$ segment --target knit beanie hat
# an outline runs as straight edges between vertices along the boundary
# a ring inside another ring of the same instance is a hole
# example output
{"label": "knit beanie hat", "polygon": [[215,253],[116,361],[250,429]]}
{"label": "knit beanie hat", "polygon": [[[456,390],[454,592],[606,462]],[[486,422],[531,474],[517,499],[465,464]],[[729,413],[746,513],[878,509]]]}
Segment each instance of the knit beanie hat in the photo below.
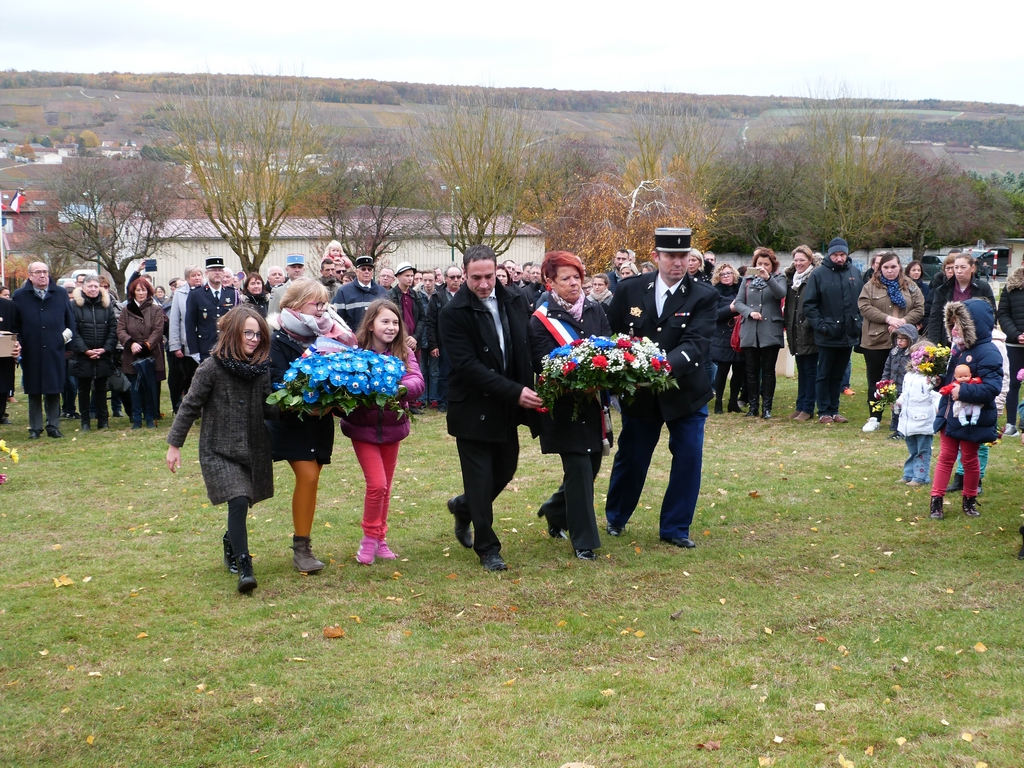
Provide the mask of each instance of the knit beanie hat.
{"label": "knit beanie hat", "polygon": [[846,240],[840,237],[836,237],[829,244],[827,252],[827,256],[831,257],[834,254],[838,252],[849,254],[849,247]]}

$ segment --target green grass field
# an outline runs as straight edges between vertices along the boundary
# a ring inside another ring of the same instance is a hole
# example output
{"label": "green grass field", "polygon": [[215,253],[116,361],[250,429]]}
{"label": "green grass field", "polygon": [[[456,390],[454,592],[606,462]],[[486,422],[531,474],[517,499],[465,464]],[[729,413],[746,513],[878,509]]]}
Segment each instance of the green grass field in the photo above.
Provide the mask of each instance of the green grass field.
{"label": "green grass field", "polygon": [[[843,402],[852,423],[833,427],[786,422],[796,384],[781,379],[774,421],[720,415],[708,421],[703,486],[693,533],[699,548],[684,552],[658,542],[657,514],[669,464],[665,442],[659,447],[641,506],[622,539],[605,538],[596,564],[576,561],[567,542],[551,540],[534,510],[559,482],[560,465],[524,435],[519,473],[495,507],[509,572],[489,575],[454,539],[444,501],[462,488],[455,447],[438,415],[419,417],[399,459],[388,540],[401,560],[367,567],[355,564],[363,483],[350,446],[339,434],[333,463],[324,473],[313,548],[330,566],[318,575],[302,576],[290,564],[290,469],[276,465],[277,496],[254,509],[249,524],[259,589],[241,597],[219,558],[226,509],[209,507],[196,461],[196,430],[183,451],[183,469],[173,477],[163,463],[166,429],[151,430],[78,433],[68,421],[65,440],[26,441],[25,395],[0,435],[21,452],[21,462],[0,461],[11,481],[0,489],[0,766],[558,766],[574,760],[596,766],[1012,766],[1024,764],[1021,631],[1020,482],[1021,445],[1015,438],[993,447],[979,521],[970,521],[951,506],[945,522],[928,520],[928,491],[895,485],[906,451],[883,430],[865,436],[863,393]],[[598,480],[598,499],[607,488],[610,459]],[[326,640],[323,629],[334,624],[345,636]]]}

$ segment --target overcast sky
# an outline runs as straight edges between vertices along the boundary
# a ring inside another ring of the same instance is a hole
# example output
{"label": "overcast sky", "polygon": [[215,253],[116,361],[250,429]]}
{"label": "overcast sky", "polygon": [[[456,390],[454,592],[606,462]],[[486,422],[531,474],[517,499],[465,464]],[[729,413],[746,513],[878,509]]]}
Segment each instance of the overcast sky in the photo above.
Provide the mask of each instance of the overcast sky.
{"label": "overcast sky", "polygon": [[589,3],[536,0],[489,2],[457,0],[370,2],[187,0],[159,4],[122,0],[102,0],[84,4],[8,3],[0,18],[0,69],[90,72],[98,71],[275,73],[449,84],[803,96],[819,91],[822,83],[843,83],[857,95],[913,99],[935,98],[1024,104],[1024,2],[1020,0],[975,0],[971,2],[884,0],[832,3],[820,1],[659,0]]}

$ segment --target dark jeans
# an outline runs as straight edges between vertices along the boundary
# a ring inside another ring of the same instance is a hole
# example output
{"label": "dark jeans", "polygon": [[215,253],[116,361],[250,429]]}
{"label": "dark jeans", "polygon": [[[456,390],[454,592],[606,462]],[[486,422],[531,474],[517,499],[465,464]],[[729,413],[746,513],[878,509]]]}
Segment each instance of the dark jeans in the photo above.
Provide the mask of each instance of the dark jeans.
{"label": "dark jeans", "polygon": [[818,352],[812,354],[795,356],[797,375],[798,390],[795,410],[813,415],[815,407],[815,393],[818,358]]}
{"label": "dark jeans", "polygon": [[705,422],[708,408],[704,407],[695,413],[667,422],[641,420],[622,413],[622,429],[613,465],[606,503],[606,517],[609,525],[621,527],[627,524],[641,497],[654,451],[660,439],[663,425],[667,425],[669,432],[669,449],[672,457],[669,480],[663,499],[660,517],[660,536],[664,538],[689,538],[689,531],[700,489]]}
{"label": "dark jeans", "polygon": [[78,386],[76,378],[70,374],[66,374],[63,394],[62,405],[61,409],[63,413],[69,415],[75,413],[75,405],[77,397]]}
{"label": "dark jeans", "polygon": [[728,375],[731,367],[733,375],[729,385],[729,396],[728,403],[730,407],[738,408],[737,402],[745,384],[746,368],[744,361],[740,360],[733,362],[719,362],[715,379],[715,406],[717,410],[721,408],[724,393]]}
{"label": "dark jeans", "polygon": [[438,406],[447,406],[448,384],[450,365],[448,357],[444,349],[442,348],[438,357],[437,384],[436,394],[434,398],[437,400]]}
{"label": "dark jeans", "polygon": [[746,347],[742,349],[746,370],[748,406],[757,409],[759,393],[765,408],[771,408],[776,387],[776,376],[775,369],[778,356],[781,346],[776,345],[761,347]]}
{"label": "dark jeans", "polygon": [[462,522],[471,521],[474,529],[474,549],[479,556],[500,553],[501,543],[493,529],[493,502],[515,475],[519,453],[518,431],[514,426],[509,429],[501,442],[485,442],[460,438],[456,439],[465,493],[454,499],[453,504],[456,517]]}
{"label": "dark jeans", "polygon": [[843,378],[846,373],[847,366],[850,362],[852,347],[828,347],[820,346],[818,352],[818,357],[816,381],[816,397],[819,416],[835,416],[839,411],[839,400]]}
{"label": "dark jeans", "polygon": [[[1006,424],[1017,424],[1018,416],[1017,412],[1021,383],[1017,378],[1017,374],[1024,366],[1024,347],[1018,347],[1007,345],[1006,349],[1009,362],[1009,389],[1006,397],[1005,410]],[[1024,421],[1020,421],[1023,426]]]}
{"label": "dark jeans", "polygon": [[132,373],[127,375],[133,386],[131,391],[132,399],[132,420],[134,425],[139,426],[144,416],[147,423],[154,422],[159,416],[159,390],[155,374],[151,364],[141,372]]}
{"label": "dark jeans", "polygon": [[881,420],[884,409],[874,404],[877,385],[881,379],[885,364],[891,350],[871,350],[863,349],[862,353],[865,358],[867,383],[867,400],[870,411],[870,416]]}
{"label": "dark jeans", "polygon": [[193,376],[198,365],[192,357],[186,356],[179,358],[171,351],[167,351],[167,379],[170,397],[173,411],[176,413],[183,397],[190,387]]}
{"label": "dark jeans", "polygon": [[108,423],[108,413],[106,403],[106,377],[93,378],[78,377],[79,410],[82,421],[88,421],[90,417],[90,411],[95,409],[98,423],[103,424]]}
{"label": "dark jeans", "polygon": [[601,544],[595,516],[594,503],[594,481],[600,470],[602,458],[601,453],[591,454],[560,454],[563,470],[563,481],[557,490],[540,508],[540,513],[547,519],[548,525],[568,531],[573,547],[578,550],[599,548]]}

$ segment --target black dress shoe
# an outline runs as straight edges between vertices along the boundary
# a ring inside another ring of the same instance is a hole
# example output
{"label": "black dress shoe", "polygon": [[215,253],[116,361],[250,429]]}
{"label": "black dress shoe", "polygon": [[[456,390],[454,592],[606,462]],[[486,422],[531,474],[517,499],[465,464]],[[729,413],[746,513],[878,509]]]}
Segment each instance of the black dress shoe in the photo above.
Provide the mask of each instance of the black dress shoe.
{"label": "black dress shoe", "polygon": [[624,526],[616,526],[611,524],[607,524],[606,529],[607,533],[612,536],[621,536],[624,531]]}
{"label": "black dress shoe", "polygon": [[470,528],[470,522],[462,520],[455,511],[455,498],[450,498],[447,503],[448,509],[455,519],[454,528],[455,537],[463,547],[468,549],[473,547],[473,534]]}
{"label": "black dress shoe", "polygon": [[588,561],[592,561],[596,560],[596,555],[593,550],[587,549],[575,549],[575,555],[577,559]]}
{"label": "black dress shoe", "polygon": [[0,416],[0,425],[9,425],[12,423],[9,418],[5,414],[4,416]]}
{"label": "black dress shoe", "polygon": [[35,430],[30,430],[28,435],[28,439],[33,440],[41,438],[41,431]]}
{"label": "black dress shoe", "polygon": [[507,565],[499,554],[488,554],[480,557],[481,563],[485,570],[493,572],[507,570]]}
{"label": "black dress shoe", "polygon": [[674,546],[681,548],[695,548],[697,544],[688,538],[671,538],[661,537],[661,541],[672,544]]}
{"label": "black dress shoe", "polygon": [[63,438],[63,435],[59,429],[51,428],[47,428],[47,435],[51,438]]}
{"label": "black dress shoe", "polygon": [[556,526],[549,526],[548,529],[549,536],[552,538],[560,538],[568,540],[569,538],[567,531]]}

